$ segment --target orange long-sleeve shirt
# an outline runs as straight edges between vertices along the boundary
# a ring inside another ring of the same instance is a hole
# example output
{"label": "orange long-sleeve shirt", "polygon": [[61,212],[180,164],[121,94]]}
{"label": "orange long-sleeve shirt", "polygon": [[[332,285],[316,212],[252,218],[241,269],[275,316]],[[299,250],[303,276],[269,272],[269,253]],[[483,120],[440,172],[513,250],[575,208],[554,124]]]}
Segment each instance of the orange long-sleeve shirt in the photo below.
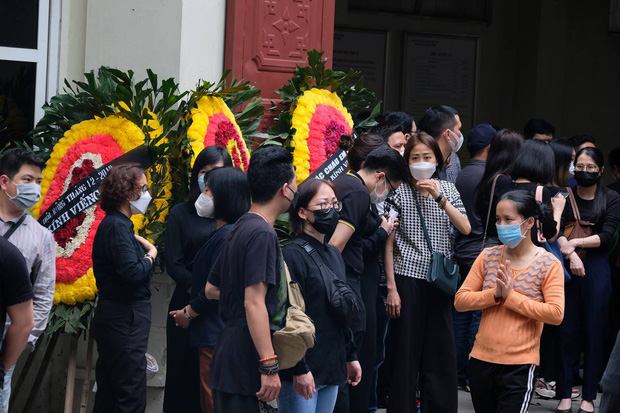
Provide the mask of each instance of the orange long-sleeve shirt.
{"label": "orange long-sleeve shirt", "polygon": [[503,245],[485,249],[476,260],[464,283],[455,296],[455,306],[458,311],[482,310],[482,318],[471,356],[477,359],[492,363],[509,365],[516,364],[539,364],[539,354],[540,338],[544,323],[557,325],[562,322],[564,310],[564,275],[561,263],[550,253],[543,251],[524,269],[513,269],[513,289],[505,300],[495,300],[494,293],[499,268],[503,255]]}

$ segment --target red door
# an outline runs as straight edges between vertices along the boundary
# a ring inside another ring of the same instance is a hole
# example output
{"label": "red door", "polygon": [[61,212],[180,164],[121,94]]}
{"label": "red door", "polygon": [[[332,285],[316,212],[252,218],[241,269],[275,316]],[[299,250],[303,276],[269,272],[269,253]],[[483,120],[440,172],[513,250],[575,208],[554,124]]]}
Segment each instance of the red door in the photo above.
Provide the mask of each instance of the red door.
{"label": "red door", "polygon": [[[276,92],[291,76],[297,63],[306,62],[306,50],[316,49],[324,51],[330,68],[333,50],[334,18],[335,0],[228,0],[227,9],[225,57],[225,69],[230,69],[235,77],[250,81],[253,85],[261,89],[266,110],[272,106],[271,100],[278,104]],[[266,112],[261,125],[262,132],[272,123],[273,116]]]}

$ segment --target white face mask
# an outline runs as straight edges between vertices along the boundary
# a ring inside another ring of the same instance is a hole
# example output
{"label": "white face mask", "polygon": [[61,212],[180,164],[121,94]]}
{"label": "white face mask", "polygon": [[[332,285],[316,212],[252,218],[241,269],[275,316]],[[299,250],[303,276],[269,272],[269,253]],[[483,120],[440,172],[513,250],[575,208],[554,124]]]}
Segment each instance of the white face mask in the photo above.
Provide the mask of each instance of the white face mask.
{"label": "white face mask", "polygon": [[146,211],[152,199],[151,194],[147,191],[142,193],[138,199],[134,201],[130,201],[130,206],[132,214],[144,214]]}
{"label": "white face mask", "polygon": [[402,150],[399,151],[400,155],[404,157],[405,151],[404,147],[403,146]]}
{"label": "white face mask", "polygon": [[459,151],[463,144],[464,140],[464,138],[462,134],[460,136],[451,130],[449,130],[450,134],[455,138],[457,142],[456,144],[449,140],[448,141],[453,153],[455,153]]}
{"label": "white face mask", "polygon": [[571,162],[568,173],[570,178],[574,177],[575,172],[575,168],[574,163]]}
{"label": "white face mask", "polygon": [[378,204],[385,201],[389,195],[389,191],[386,184],[385,190],[382,194],[378,194],[377,192],[377,188],[379,183],[377,182],[373,191],[369,194],[371,203],[376,204]]}
{"label": "white face mask", "polygon": [[410,164],[410,169],[412,177],[417,181],[424,179],[430,179],[434,174],[436,170],[436,164],[431,162],[415,162]]}
{"label": "white face mask", "polygon": [[214,205],[213,198],[209,196],[202,192],[194,204],[198,215],[204,218],[212,218],[214,211]]}
{"label": "white face mask", "polygon": [[8,197],[14,205],[23,210],[27,210],[31,208],[40,200],[41,196],[41,186],[37,184],[16,184],[12,181],[16,187],[16,195],[12,197],[7,193]]}

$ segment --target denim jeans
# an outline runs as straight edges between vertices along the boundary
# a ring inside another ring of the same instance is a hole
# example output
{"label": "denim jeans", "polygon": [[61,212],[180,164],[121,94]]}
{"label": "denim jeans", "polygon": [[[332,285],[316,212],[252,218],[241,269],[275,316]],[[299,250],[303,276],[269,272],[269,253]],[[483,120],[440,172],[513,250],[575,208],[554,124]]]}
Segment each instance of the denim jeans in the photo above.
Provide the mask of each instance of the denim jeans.
{"label": "denim jeans", "polygon": [[453,312],[453,322],[455,337],[455,342],[457,361],[457,376],[459,385],[468,385],[468,373],[469,355],[472,349],[479,326],[481,315],[481,310],[463,312],[459,312],[455,310]]}
{"label": "denim jeans", "polygon": [[306,400],[294,391],[293,382],[282,381],[281,386],[281,390],[278,399],[278,413],[332,413],[335,405],[338,392],[338,385],[322,385],[316,386],[316,390],[310,399]]}
{"label": "denim jeans", "polygon": [[11,393],[11,380],[13,372],[14,372],[15,366],[13,366],[5,373],[4,378],[3,387],[0,391],[0,413],[8,413],[9,407],[9,401]]}

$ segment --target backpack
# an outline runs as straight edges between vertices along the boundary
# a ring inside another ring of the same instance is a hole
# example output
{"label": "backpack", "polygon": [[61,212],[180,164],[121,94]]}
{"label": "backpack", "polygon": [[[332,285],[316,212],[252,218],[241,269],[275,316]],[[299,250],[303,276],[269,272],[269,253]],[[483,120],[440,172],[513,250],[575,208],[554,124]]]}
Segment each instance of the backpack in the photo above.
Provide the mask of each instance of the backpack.
{"label": "backpack", "polygon": [[291,242],[301,246],[312,259],[319,269],[326,290],[327,298],[332,313],[336,318],[341,326],[345,327],[349,327],[358,314],[360,310],[357,300],[354,293],[345,281],[337,277],[330,268],[326,265],[317,251],[305,241],[297,238]]}
{"label": "backpack", "polygon": [[305,355],[307,350],[315,346],[315,327],[312,321],[305,312],[305,302],[298,283],[291,280],[290,273],[280,253],[280,259],[285,273],[285,277],[288,293],[288,305],[286,309],[286,315],[283,327],[275,331],[272,336],[272,343],[277,356],[280,369],[288,369],[294,367]]}

